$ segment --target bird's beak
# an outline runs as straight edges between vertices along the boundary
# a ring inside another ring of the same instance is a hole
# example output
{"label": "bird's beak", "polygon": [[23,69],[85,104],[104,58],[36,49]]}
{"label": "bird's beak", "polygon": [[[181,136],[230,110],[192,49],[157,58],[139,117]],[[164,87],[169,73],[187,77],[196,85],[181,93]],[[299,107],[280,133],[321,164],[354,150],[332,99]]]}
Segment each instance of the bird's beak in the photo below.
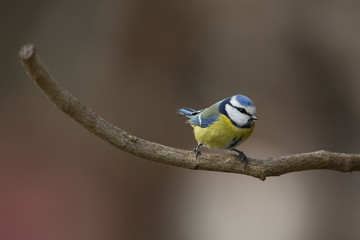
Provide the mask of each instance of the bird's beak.
{"label": "bird's beak", "polygon": [[257,120],[258,120],[258,118],[256,114],[252,114],[251,117],[252,119]]}

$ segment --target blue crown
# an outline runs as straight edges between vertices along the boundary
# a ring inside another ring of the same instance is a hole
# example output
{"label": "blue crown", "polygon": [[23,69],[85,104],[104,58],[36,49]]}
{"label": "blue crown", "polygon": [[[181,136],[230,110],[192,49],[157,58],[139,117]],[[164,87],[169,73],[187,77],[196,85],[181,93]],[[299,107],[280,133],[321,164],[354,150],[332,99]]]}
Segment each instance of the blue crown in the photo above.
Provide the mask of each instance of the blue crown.
{"label": "blue crown", "polygon": [[236,95],[236,100],[242,105],[246,107],[249,106],[254,106],[254,103],[247,97],[243,95],[239,94]]}

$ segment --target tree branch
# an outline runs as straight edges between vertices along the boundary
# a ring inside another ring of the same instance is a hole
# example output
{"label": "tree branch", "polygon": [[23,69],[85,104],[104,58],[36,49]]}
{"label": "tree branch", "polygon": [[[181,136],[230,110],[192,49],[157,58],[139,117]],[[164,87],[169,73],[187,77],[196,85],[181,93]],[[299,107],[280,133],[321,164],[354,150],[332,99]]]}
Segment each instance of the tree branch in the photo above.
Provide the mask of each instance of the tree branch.
{"label": "tree branch", "polygon": [[56,106],[86,128],[91,132],[118,148],[131,154],[153,161],[190,169],[194,169],[244,174],[264,180],[270,176],[277,176],[292,172],[316,169],[323,169],[334,170],[343,172],[360,171],[360,155],[356,154],[332,153],[323,150],[309,153],[305,153],[264,160],[249,158],[249,162],[246,168],[236,155],[228,154],[214,154],[204,153],[196,160],[192,151],[178,149],[147,141],[132,135],[106,121],[99,116],[64,89],[56,82],[38,56],[34,46],[30,44],[26,44],[21,49],[19,53],[19,58],[27,73],[34,82]]}

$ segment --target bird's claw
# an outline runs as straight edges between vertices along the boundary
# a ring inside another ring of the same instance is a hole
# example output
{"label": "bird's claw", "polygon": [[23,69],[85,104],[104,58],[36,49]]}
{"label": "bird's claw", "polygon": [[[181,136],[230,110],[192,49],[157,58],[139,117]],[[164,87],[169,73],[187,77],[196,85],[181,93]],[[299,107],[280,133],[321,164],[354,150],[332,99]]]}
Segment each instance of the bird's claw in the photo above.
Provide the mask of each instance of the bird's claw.
{"label": "bird's claw", "polygon": [[200,155],[201,155],[200,149],[198,148],[194,148],[193,151],[195,152],[195,156],[196,158]]}
{"label": "bird's claw", "polygon": [[196,148],[193,149],[193,150],[195,153],[196,160],[200,154],[201,156],[200,148],[202,145],[203,144],[199,143]]}
{"label": "bird's claw", "polygon": [[237,149],[230,149],[238,153],[238,155],[243,161],[246,168],[248,162],[248,158],[245,153]]}

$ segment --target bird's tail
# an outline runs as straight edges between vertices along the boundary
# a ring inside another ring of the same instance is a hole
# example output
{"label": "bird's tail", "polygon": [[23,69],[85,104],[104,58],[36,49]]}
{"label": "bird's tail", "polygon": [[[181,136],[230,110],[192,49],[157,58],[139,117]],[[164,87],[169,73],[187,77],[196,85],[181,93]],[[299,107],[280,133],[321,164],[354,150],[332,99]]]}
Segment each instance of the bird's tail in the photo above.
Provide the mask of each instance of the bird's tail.
{"label": "bird's tail", "polygon": [[200,112],[190,108],[180,108],[182,109],[178,109],[177,112],[180,116],[186,116],[190,118],[195,115],[199,113]]}

